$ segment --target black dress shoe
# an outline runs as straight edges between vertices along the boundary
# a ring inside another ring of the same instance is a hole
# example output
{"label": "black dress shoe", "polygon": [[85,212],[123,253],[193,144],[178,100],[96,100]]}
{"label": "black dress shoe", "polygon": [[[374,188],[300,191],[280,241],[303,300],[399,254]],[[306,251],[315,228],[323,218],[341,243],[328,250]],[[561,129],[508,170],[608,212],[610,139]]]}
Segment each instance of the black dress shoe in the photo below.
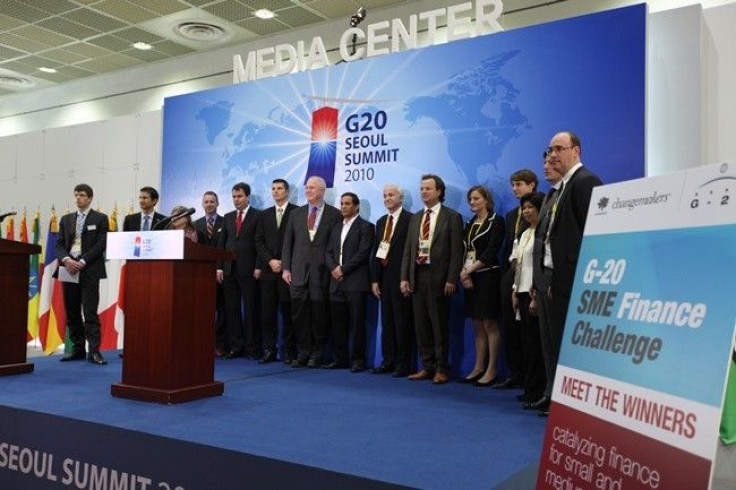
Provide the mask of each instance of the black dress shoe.
{"label": "black dress shoe", "polygon": [[308,359],[306,358],[297,358],[292,361],[291,366],[293,368],[301,368],[306,367],[308,363]]}
{"label": "black dress shoe", "polygon": [[227,359],[232,359],[237,358],[244,357],[244,352],[241,348],[241,350],[232,350],[225,355],[224,358]]}
{"label": "black dress shoe", "polygon": [[81,361],[83,359],[87,357],[87,356],[88,355],[83,352],[73,352],[70,354],[68,354],[61,358],[61,362],[77,361]]}
{"label": "black dress shoe", "polygon": [[320,367],[321,363],[316,359],[309,359],[309,361],[307,363],[307,368],[312,369],[316,369]]}
{"label": "black dress shoe", "polygon": [[397,369],[392,373],[392,377],[397,378],[403,378],[407,377],[410,373],[411,372],[407,369]]}
{"label": "black dress shoe", "polygon": [[529,409],[541,411],[548,411],[550,406],[550,402],[551,402],[550,398],[546,396],[543,396],[534,402],[529,405]]}
{"label": "black dress shoe", "polygon": [[365,371],[365,366],[361,364],[353,364],[351,367],[350,371],[353,373],[357,373]]}
{"label": "black dress shoe", "polygon": [[496,384],[497,378],[498,377],[493,378],[487,382],[482,382],[479,380],[474,382],[474,386],[479,387],[484,387],[482,388],[488,387],[492,387]]}
{"label": "black dress shoe", "polygon": [[288,356],[284,358],[283,361],[285,364],[292,364],[292,363],[294,360],[295,359],[290,356]]}
{"label": "black dress shoe", "polygon": [[73,352],[69,354],[64,355],[60,360],[62,362],[67,362],[71,361],[82,360],[86,358],[86,353],[83,351],[76,351],[78,352]]}
{"label": "black dress shoe", "polygon": [[276,356],[274,352],[269,350],[266,350],[264,354],[258,361],[259,364],[266,364],[272,362],[276,360]]}
{"label": "black dress shoe", "polygon": [[389,373],[394,372],[394,368],[390,366],[385,365],[381,365],[371,369],[370,372],[373,374],[385,374]]}
{"label": "black dress shoe", "polygon": [[107,362],[102,355],[98,352],[94,352],[94,353],[89,354],[87,358],[89,362],[94,364],[101,365],[105,365],[108,363]]}
{"label": "black dress shoe", "polygon": [[521,385],[518,378],[512,376],[501,382],[496,383],[492,388],[495,389],[511,389],[521,387]]}
{"label": "black dress shoe", "polygon": [[342,363],[335,361],[328,363],[324,364],[323,363],[321,367],[324,369],[345,369],[348,367],[347,363]]}
{"label": "black dress shoe", "polygon": [[479,374],[469,377],[464,378],[459,382],[466,384],[472,384],[476,382],[482,377],[484,373],[479,373]]}

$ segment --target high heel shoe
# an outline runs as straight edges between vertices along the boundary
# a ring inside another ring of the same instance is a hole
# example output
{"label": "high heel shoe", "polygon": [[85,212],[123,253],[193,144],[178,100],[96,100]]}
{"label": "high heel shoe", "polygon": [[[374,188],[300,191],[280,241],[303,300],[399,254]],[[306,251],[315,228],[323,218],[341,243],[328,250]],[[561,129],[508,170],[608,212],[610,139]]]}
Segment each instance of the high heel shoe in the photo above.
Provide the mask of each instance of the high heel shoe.
{"label": "high heel shoe", "polygon": [[484,373],[482,373],[482,372],[478,374],[468,378],[463,378],[460,383],[468,384],[472,384],[476,382],[482,377]]}
{"label": "high heel shoe", "polygon": [[490,387],[494,384],[495,384],[497,380],[497,376],[487,382],[475,381],[474,386],[479,387]]}

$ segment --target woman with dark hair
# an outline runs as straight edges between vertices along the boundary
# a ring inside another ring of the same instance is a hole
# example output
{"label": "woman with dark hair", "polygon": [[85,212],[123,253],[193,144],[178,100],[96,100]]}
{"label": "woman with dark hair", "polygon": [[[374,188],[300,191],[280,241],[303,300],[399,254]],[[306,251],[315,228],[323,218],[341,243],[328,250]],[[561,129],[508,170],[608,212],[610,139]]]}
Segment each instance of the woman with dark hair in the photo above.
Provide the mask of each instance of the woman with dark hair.
{"label": "woman with dark hair", "polygon": [[539,219],[539,213],[545,197],[543,193],[533,192],[521,197],[520,202],[520,208],[522,216],[529,226],[521,235],[516,250],[516,269],[512,297],[513,308],[521,320],[521,331],[522,349],[524,356],[524,392],[520,398],[525,409],[529,409],[533,403],[542,397],[546,384],[546,378],[541,346],[539,324],[533,297],[531,296],[533,272],[533,252],[535,232]]}
{"label": "woman with dark hair", "polygon": [[460,276],[461,282],[465,290],[465,315],[471,318],[475,334],[475,362],[472,370],[462,381],[466,383],[473,383],[481,388],[491,386],[497,378],[496,367],[496,358],[500,341],[500,333],[497,321],[500,309],[500,295],[499,288],[501,272],[498,256],[504,237],[504,219],[493,212],[494,206],[493,200],[487,188],[483,186],[472,186],[467,193],[467,198],[471,211],[476,215],[467,224],[464,231],[465,257]]}
{"label": "woman with dark hair", "polygon": [[[184,230],[185,237],[194,242],[199,243],[205,243],[205,238],[206,238],[202,232],[197,231],[192,222],[191,216],[185,216],[171,221],[171,229],[178,230]],[[171,216],[186,213],[187,207],[179,205],[174,207],[171,212]]]}

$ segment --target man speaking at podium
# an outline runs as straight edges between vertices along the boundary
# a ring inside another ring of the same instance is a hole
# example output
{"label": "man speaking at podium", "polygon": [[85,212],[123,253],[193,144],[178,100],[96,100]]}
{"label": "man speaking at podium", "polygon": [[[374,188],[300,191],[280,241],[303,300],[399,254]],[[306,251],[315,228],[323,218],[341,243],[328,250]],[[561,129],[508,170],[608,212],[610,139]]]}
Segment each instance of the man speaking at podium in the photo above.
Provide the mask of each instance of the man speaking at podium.
{"label": "man speaking at podium", "polygon": [[[59,233],[55,249],[55,254],[61,266],[54,275],[63,281],[63,292],[69,336],[73,349],[60,360],[66,362],[87,358],[89,362],[100,365],[108,364],[99,351],[100,341],[100,325],[97,313],[99,301],[99,285],[100,279],[106,278],[104,259],[107,233],[109,229],[108,216],[90,209],[94,192],[88,184],[79,184],[74,189],[74,197],[78,210],[63,216],[60,221]],[[89,352],[85,354],[85,339],[88,344]]]}

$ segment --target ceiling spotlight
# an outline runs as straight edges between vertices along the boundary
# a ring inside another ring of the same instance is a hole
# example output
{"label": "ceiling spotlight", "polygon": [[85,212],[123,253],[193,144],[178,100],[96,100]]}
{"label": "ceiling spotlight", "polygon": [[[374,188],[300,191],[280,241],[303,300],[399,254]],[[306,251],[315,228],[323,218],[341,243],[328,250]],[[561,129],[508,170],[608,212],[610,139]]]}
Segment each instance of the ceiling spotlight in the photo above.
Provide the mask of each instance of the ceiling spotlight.
{"label": "ceiling spotlight", "polygon": [[256,10],[254,13],[255,16],[261,19],[271,19],[275,17],[276,15],[274,12],[268,9],[263,8],[263,9]]}
{"label": "ceiling spotlight", "polygon": [[350,26],[352,27],[356,27],[365,19],[367,15],[367,11],[366,8],[361,6],[353,16],[351,16],[350,21]]}
{"label": "ceiling spotlight", "polygon": [[150,50],[152,49],[152,45],[148,44],[149,43],[141,42],[140,41],[133,44],[132,45],[133,48],[144,51]]}
{"label": "ceiling spotlight", "polygon": [[44,67],[40,67],[39,70],[45,73],[56,73],[57,71],[56,69],[52,68]]}

